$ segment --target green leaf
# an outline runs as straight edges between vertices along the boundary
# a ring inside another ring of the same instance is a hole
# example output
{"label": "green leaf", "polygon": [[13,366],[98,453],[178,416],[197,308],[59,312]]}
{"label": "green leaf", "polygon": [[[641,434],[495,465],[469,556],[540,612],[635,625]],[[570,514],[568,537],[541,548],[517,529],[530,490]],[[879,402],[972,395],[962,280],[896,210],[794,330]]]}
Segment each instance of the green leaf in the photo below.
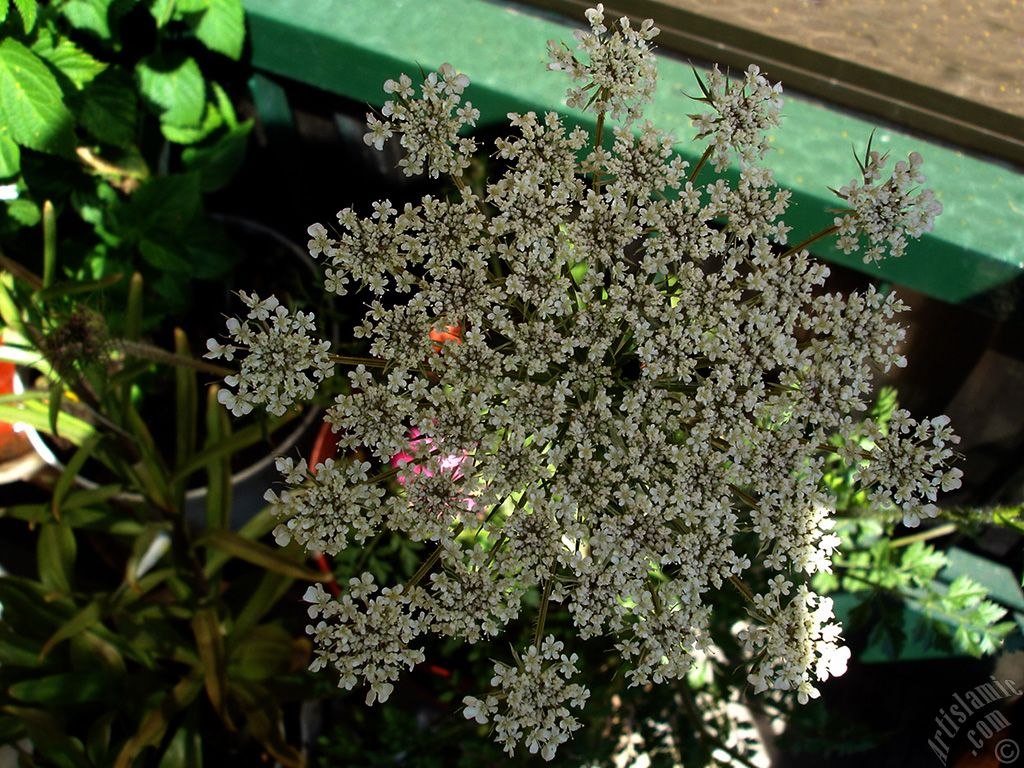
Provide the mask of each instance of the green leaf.
{"label": "green leaf", "polygon": [[13,4],[18,10],[22,20],[23,30],[27,34],[34,28],[38,15],[38,5],[37,0],[13,0]]}
{"label": "green leaf", "polygon": [[223,125],[224,119],[221,113],[214,104],[208,103],[205,107],[205,111],[201,123],[194,126],[186,126],[173,124],[165,122],[161,123],[161,132],[168,141],[185,145],[194,144],[203,140]]}
{"label": "green leaf", "polygon": [[189,147],[182,152],[182,161],[186,170],[199,173],[202,192],[207,193],[219,190],[227,185],[244,163],[253,122],[249,120],[221,136],[212,145],[204,147]]}
{"label": "green leaf", "polygon": [[233,678],[237,677],[258,682],[263,682],[287,673],[291,668],[294,648],[292,636],[281,627],[274,625],[261,625],[251,629],[242,636],[241,640],[232,646],[228,658],[228,674]]}
{"label": "green leaf", "polygon": [[119,68],[110,68],[84,87],[78,116],[81,126],[99,141],[119,147],[128,147],[135,139],[138,101],[133,80],[129,73]]}
{"label": "green leaf", "polygon": [[150,12],[157,24],[157,28],[163,28],[175,15],[176,0],[149,0],[149,8]]}
{"label": "green leaf", "polygon": [[226,124],[229,129],[233,129],[238,126],[238,122],[236,113],[229,97],[223,87],[214,80],[210,83],[216,99],[216,107],[223,117]]}
{"label": "green leaf", "polygon": [[44,663],[40,661],[39,656],[41,649],[41,643],[18,634],[9,624],[1,624],[0,629],[0,665],[24,667],[34,669],[43,667]]}
{"label": "green leaf", "polygon": [[23,146],[47,153],[71,156],[74,150],[73,117],[63,102],[63,95],[55,77],[39,57],[15,39],[9,38],[0,43],[0,135],[6,135]]}
{"label": "green leaf", "polygon": [[20,161],[20,149],[17,143],[9,136],[0,132],[0,179],[14,176],[18,174],[21,166]]}
{"label": "green leaf", "polygon": [[37,38],[30,49],[60,71],[79,91],[107,68],[107,64],[99,61],[66,38],[56,37],[47,30],[40,30]]}
{"label": "green leaf", "polygon": [[241,56],[245,37],[244,12],[240,0],[210,0],[207,9],[200,14],[188,14],[185,19],[196,35],[209,49],[223,54],[235,60],[239,60]]}
{"label": "green leaf", "polygon": [[173,235],[167,234],[163,236],[156,239],[143,238],[138,245],[139,253],[145,262],[160,270],[179,275],[190,275],[192,271],[192,263],[187,250]]}
{"label": "green leaf", "polygon": [[216,461],[240,451],[265,439],[267,434],[272,434],[295,418],[298,414],[293,411],[279,417],[275,417],[264,424],[252,424],[242,429],[232,433],[230,437],[214,445],[208,446],[192,457],[183,467],[176,467],[172,480],[177,480],[206,467],[209,462]]}
{"label": "green leaf", "polygon": [[111,678],[123,678],[127,671],[127,667],[122,653],[115,645],[101,638],[95,633],[87,631],[77,635],[70,640],[70,656],[73,669],[97,672]]}
{"label": "green leaf", "polygon": [[33,744],[39,755],[58,768],[91,768],[83,746],[79,740],[69,736],[52,715],[41,709],[9,705],[3,707],[3,711],[16,717],[23,723]]}
{"label": "green leaf", "polygon": [[[37,401],[30,400],[24,396],[11,395],[9,396],[0,396],[0,420],[12,423],[22,422],[38,431],[47,432],[49,428],[49,412],[46,405]],[[95,428],[86,422],[62,412],[58,417],[59,434],[76,445],[81,445],[96,432]]]}
{"label": "green leaf", "polygon": [[120,236],[130,241],[137,241],[148,235],[154,235],[154,240],[159,240],[168,232],[184,232],[203,209],[199,175],[190,173],[150,178],[143,183],[126,203],[116,211]]}
{"label": "green leaf", "polygon": [[202,546],[215,547],[239,559],[289,577],[307,581],[321,581],[326,578],[325,574],[309,568],[282,553],[279,549],[245,538],[238,534],[224,530],[209,530],[196,543]]}
{"label": "green leaf", "polygon": [[[8,202],[7,209],[7,214],[13,219],[26,227],[33,227],[37,225],[41,219],[41,211],[37,204],[30,199],[22,197],[22,198]],[[1,132],[0,136],[4,136]]]}
{"label": "green leaf", "polygon": [[206,108],[205,94],[206,90],[204,78],[196,61],[179,52],[165,54],[156,53],[146,57],[137,64],[135,71],[140,93],[160,119],[162,124],[184,127],[197,127],[203,119]]}
{"label": "green leaf", "polygon": [[[225,529],[229,528],[232,499],[231,464],[229,455],[224,455],[218,460],[212,460],[206,464],[207,474],[207,494],[205,502],[206,527],[212,529]],[[226,411],[217,400],[218,387],[210,386],[207,390],[206,415],[205,419],[207,435],[204,447],[210,449],[225,441],[231,433],[231,425]],[[186,459],[176,464],[179,468],[186,465]],[[207,563],[213,552],[207,551]]]}
{"label": "green leaf", "polygon": [[[197,439],[196,426],[198,415],[198,376],[196,371],[183,365],[175,366],[175,429],[176,433],[175,448],[175,466],[181,466],[195,452]],[[175,352],[184,358],[191,358],[191,351],[187,336],[181,328],[174,328]],[[182,493],[185,485],[182,483]]]}
{"label": "green leaf", "polygon": [[281,728],[281,712],[274,698],[266,688],[258,683],[240,679],[234,679],[231,685],[231,692],[246,713],[247,728],[273,758],[288,768],[301,768],[305,763],[301,754],[287,743]]}
{"label": "green leaf", "polygon": [[248,596],[245,604],[241,610],[236,613],[228,636],[229,642],[239,638],[244,638],[255,625],[270,611],[276,606],[278,602],[294,583],[292,578],[268,571],[263,571],[258,584]]}
{"label": "green leaf", "polygon": [[201,13],[211,6],[212,0],[178,0],[175,4],[177,11],[184,14],[189,13]]}
{"label": "green leaf", "polygon": [[915,541],[907,547],[900,562],[900,568],[908,572],[916,583],[920,586],[928,584],[947,564],[947,559],[944,553],[935,550],[935,548],[920,541]]}
{"label": "green leaf", "polygon": [[[79,448],[68,462],[54,487],[51,497],[51,509],[55,518],[59,519],[63,501],[75,483],[85,463],[98,446],[102,435],[96,434]],[[51,390],[51,402],[53,402],[53,394]]]}
{"label": "green leaf", "polygon": [[99,621],[103,610],[103,602],[97,598],[89,603],[66,622],[46,641],[40,653],[40,658],[45,658],[55,645],[76,635],[88,629]]}
{"label": "green leaf", "polygon": [[167,746],[157,768],[202,768],[202,733],[197,720],[192,714],[199,710],[192,709],[187,713],[184,723],[167,742]]}
{"label": "green leaf", "polygon": [[112,726],[119,716],[119,711],[111,710],[99,716],[91,725],[86,737],[86,749],[89,759],[96,765],[105,764],[110,748]]}
{"label": "green leaf", "polygon": [[235,729],[227,709],[225,663],[223,641],[220,619],[216,607],[208,606],[196,611],[191,623],[197,648],[204,671],[204,683],[209,700],[220,719],[229,730]]}
{"label": "green leaf", "polygon": [[37,556],[40,581],[47,589],[67,593],[71,593],[73,586],[74,570],[77,548],[74,533],[70,526],[56,522],[42,525],[37,542]]}
{"label": "green leaf", "polygon": [[103,40],[108,40],[112,37],[109,23],[111,7],[117,0],[70,0],[58,6],[60,11],[72,26],[78,29],[91,32]]}
{"label": "green leaf", "polygon": [[135,763],[135,759],[142,750],[148,746],[158,744],[165,733],[171,719],[179,712],[192,703],[203,687],[200,670],[194,669],[177,684],[144,719],[136,733],[125,743],[114,764],[114,768],[131,768]]}
{"label": "green leaf", "polygon": [[8,692],[12,697],[24,702],[44,705],[51,708],[56,708],[111,699],[118,681],[105,671],[88,671],[61,673],[40,678],[21,681],[10,686]]}

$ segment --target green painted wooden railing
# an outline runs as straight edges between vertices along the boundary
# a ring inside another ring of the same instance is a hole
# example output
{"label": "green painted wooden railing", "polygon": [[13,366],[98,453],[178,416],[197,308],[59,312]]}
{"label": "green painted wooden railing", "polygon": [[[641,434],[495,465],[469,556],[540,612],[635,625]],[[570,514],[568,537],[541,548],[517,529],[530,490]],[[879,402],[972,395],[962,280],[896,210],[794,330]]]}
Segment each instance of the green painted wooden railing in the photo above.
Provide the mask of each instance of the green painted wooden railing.
{"label": "green painted wooden railing", "polygon": [[[564,110],[565,76],[545,69],[548,39],[571,41],[571,28],[581,23],[513,4],[483,0],[243,0],[248,16],[253,65],[260,71],[379,106],[388,98],[381,89],[384,80],[404,72],[414,76],[449,61],[473,81],[466,95],[482,113],[482,123],[502,123],[510,111]],[[891,152],[892,162],[916,150],[925,156],[926,186],[933,189],[945,208],[933,231],[912,244],[903,258],[869,266],[825,243],[814,246],[817,255],[952,303],[960,303],[1003,285],[1024,272],[1024,175],[1017,168],[932,142],[888,126],[878,126],[821,102],[788,94],[783,127],[771,136],[775,150],[769,161],[778,182],[795,193],[785,221],[794,228],[791,239],[810,235],[831,223],[830,209],[842,204],[828,189],[841,187],[857,175],[852,146],[861,153],[875,128],[874,147]],[[704,148],[688,141],[694,135],[687,116],[701,107],[685,95],[699,93],[690,63],[661,53],[659,88],[649,114],[655,124],[681,138],[679,153],[693,162]]]}

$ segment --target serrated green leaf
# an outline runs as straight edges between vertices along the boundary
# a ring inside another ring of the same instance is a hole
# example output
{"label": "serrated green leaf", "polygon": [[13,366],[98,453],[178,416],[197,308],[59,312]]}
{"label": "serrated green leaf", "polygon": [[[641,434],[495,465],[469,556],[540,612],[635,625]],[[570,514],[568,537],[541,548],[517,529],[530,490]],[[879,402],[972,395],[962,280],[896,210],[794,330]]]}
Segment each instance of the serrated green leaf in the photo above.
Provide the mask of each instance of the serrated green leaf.
{"label": "serrated green leaf", "polygon": [[948,564],[946,556],[931,546],[917,540],[905,548],[900,565],[901,569],[908,571],[920,587],[928,583]]}
{"label": "serrated green leaf", "polygon": [[60,11],[72,26],[77,29],[91,32],[104,40],[111,39],[111,30],[109,25],[110,15],[110,9],[116,0],[70,0],[58,6]]}
{"label": "serrated green leaf", "polygon": [[162,28],[175,17],[175,8],[176,4],[175,0],[149,0],[148,3],[150,13],[156,22],[158,28]]}
{"label": "serrated green leaf", "polygon": [[0,179],[11,177],[17,175],[20,171],[20,149],[18,145],[11,137],[4,134],[0,134]]}
{"label": "serrated green leaf", "polygon": [[176,5],[176,9],[181,13],[196,13],[201,12],[210,7],[212,0],[177,0]]}
{"label": "serrated green leaf", "polygon": [[56,37],[47,30],[41,30],[33,44],[31,50],[54,66],[80,90],[107,68],[107,64],[97,60],[65,37]]}
{"label": "serrated green leaf", "polygon": [[26,227],[34,227],[40,222],[42,215],[40,208],[32,199],[21,197],[7,203],[6,211],[8,216],[22,225]]}
{"label": "serrated green leaf", "polygon": [[116,212],[119,235],[130,243],[148,237],[157,241],[163,239],[167,233],[180,233],[186,229],[202,210],[202,199],[198,174],[176,174],[171,176],[153,177],[146,180],[125,204],[121,205]]}
{"label": "serrated green leaf", "polygon": [[240,60],[245,38],[244,11],[240,0],[211,0],[208,7],[200,14],[187,14],[186,20],[195,34],[209,49],[223,54],[234,60]]}
{"label": "serrated green leaf", "polygon": [[157,53],[146,57],[137,64],[135,71],[140,93],[154,112],[159,116],[162,124],[185,128],[198,127],[203,119],[206,108],[205,96],[206,92],[205,81],[196,60],[179,52],[165,54]]}
{"label": "serrated green leaf", "polygon": [[251,120],[229,131],[208,147],[189,147],[182,152],[182,160],[186,170],[199,173],[201,188],[204,193],[216,191],[227,185],[244,163],[248,145],[248,139],[253,124]]}
{"label": "serrated green leaf", "polygon": [[8,0],[0,0],[0,23],[2,23],[6,20],[10,6]]}
{"label": "serrated green leaf", "polygon": [[957,577],[949,586],[944,602],[958,609],[962,609],[975,604],[987,597],[987,590],[968,576],[964,574]]}
{"label": "serrated green leaf", "polygon": [[235,129],[238,125],[237,116],[231,101],[223,87],[215,81],[211,81],[210,85],[214,93],[217,108],[223,117],[226,125],[230,129]]}
{"label": "serrated green leaf", "polygon": [[37,0],[13,0],[13,4],[18,10],[22,20],[23,31],[27,34],[34,28],[38,15],[38,5]]}
{"label": "serrated green leaf", "polygon": [[63,102],[63,95],[55,77],[37,55],[12,37],[0,42],[0,135],[6,135],[23,146],[47,153],[70,156],[74,151],[73,117]]}
{"label": "serrated green leaf", "polygon": [[130,74],[119,68],[111,68],[99,75],[83,89],[82,102],[78,115],[81,126],[97,139],[105,143],[120,147],[126,147],[132,144],[135,137],[137,114],[137,98],[134,82]]}
{"label": "serrated green leaf", "polygon": [[171,237],[166,234],[158,239],[143,238],[138,245],[139,252],[145,262],[160,270],[181,276],[190,274],[192,270],[192,265],[188,252],[180,242],[174,242]]}
{"label": "serrated green leaf", "polygon": [[195,126],[182,126],[165,122],[161,123],[161,132],[167,140],[178,144],[189,145],[202,141],[224,124],[224,118],[214,104],[210,103],[205,106],[205,112],[201,123]]}

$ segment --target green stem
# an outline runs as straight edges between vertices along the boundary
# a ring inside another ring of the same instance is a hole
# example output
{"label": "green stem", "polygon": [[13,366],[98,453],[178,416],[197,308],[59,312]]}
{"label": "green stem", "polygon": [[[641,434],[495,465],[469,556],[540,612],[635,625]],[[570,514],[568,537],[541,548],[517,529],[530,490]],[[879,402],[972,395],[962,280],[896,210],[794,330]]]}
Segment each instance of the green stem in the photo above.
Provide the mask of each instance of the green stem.
{"label": "green stem", "polygon": [[118,347],[127,354],[148,359],[153,361],[191,368],[201,372],[212,374],[220,378],[237,372],[234,370],[180,354],[175,354],[143,342],[120,339],[115,342]]}
{"label": "green stem", "polygon": [[689,183],[694,183],[699,174],[713,153],[713,146],[708,146],[705,150],[702,156],[688,178]]}
{"label": "green stem", "polygon": [[943,525],[911,535],[891,540],[890,545],[892,548],[905,546],[920,541],[925,541],[954,533],[959,529],[957,523],[948,523]]}
{"label": "green stem", "polygon": [[839,225],[833,225],[809,237],[796,245],[791,247],[780,256],[780,259],[784,259],[803,250],[816,242],[837,232],[839,229]]}
{"label": "green stem", "polygon": [[44,264],[43,289],[49,288],[53,285],[56,268],[56,252],[57,242],[55,212],[51,201],[46,200],[43,206]]}
{"label": "green stem", "polygon": [[357,365],[361,364],[368,367],[374,367],[383,368],[387,366],[387,361],[382,359],[333,355],[329,355],[329,359],[333,362],[348,365]]}
{"label": "green stem", "polygon": [[[424,561],[410,579],[406,582],[405,587],[406,593],[420,582],[439,560],[444,550],[443,545],[439,545]],[[460,522],[452,531],[452,539],[457,538],[464,528]]]}
{"label": "green stem", "polygon": [[533,645],[539,649],[544,630],[554,577],[550,577],[546,580],[539,609],[536,631],[534,635]]}

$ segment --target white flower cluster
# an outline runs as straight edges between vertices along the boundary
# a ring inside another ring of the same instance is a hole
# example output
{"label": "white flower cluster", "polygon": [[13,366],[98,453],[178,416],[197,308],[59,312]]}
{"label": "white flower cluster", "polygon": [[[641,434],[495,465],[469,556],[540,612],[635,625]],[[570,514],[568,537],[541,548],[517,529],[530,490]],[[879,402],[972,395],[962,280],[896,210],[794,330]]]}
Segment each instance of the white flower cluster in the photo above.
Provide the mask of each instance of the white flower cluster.
{"label": "white flower cluster", "polygon": [[714,110],[691,116],[698,131],[698,140],[707,139],[713,149],[712,161],[717,171],[723,170],[731,164],[734,153],[738,154],[743,164],[757,164],[769,148],[766,131],[781,125],[780,117],[783,104],[781,83],[772,84],[762,75],[757,65],[750,65],[741,81],[733,81],[716,67],[708,74],[706,83],[699,81],[705,96],[700,100],[710,105]]}
{"label": "white flower cluster", "polygon": [[642,116],[645,105],[650,102],[656,86],[657,76],[656,58],[651,51],[650,41],[661,32],[650,19],[644,21],[639,29],[633,29],[627,18],[623,17],[612,28],[606,27],[603,4],[598,4],[595,8],[588,10],[586,16],[591,26],[591,31],[577,30],[573,33],[578,44],[574,50],[586,55],[582,61],[569,47],[549,41],[550,69],[564,71],[574,80],[585,84],[579,87],[571,87],[567,92],[567,106],[600,115],[605,113],[627,125]]}
{"label": "white flower cluster", "polygon": [[[310,468],[284,459],[279,466],[288,488],[267,496],[283,519],[277,538],[332,552],[388,529],[437,548],[411,583],[370,600],[371,583],[358,579],[338,604],[311,589],[319,666],[337,667],[347,688],[365,680],[372,700],[386,698],[399,670],[421,658],[408,644],[426,632],[475,642],[495,636],[519,614],[530,587],[566,608],[581,639],[612,635],[633,686],[682,678],[708,646],[717,592],[740,585],[761,621],[743,634],[750,652],[760,654],[754,684],[816,696],[814,682],[842,672],[845,660],[829,603],[801,583],[828,567],[836,546],[820,451],[833,433],[848,434],[871,389],[872,370],[900,364],[899,300],[870,291],[845,297],[821,292],[829,270],[798,248],[785,248],[788,192],[777,188],[770,172],[756,165],[764,153],[762,130],[777,121],[780,92],[752,69],[742,87],[711,77],[708,102],[722,117],[697,120],[720,166],[732,152],[742,158],[740,179],[698,185],[671,150],[675,139],[642,122],[637,135],[617,126],[611,150],[600,146],[582,129],[567,130],[557,113],[511,115],[515,135],[496,143],[507,170],[478,194],[461,181],[451,199],[425,198],[398,211],[385,199],[365,218],[346,208],[338,214],[337,238],[319,223],[310,227],[310,252],[326,259],[329,291],[343,293],[349,282],[374,294],[357,336],[366,339],[372,356],[348,374],[348,389],[327,413],[350,457]],[[552,637],[531,647],[516,667],[496,666],[495,695],[466,698],[468,716],[492,723],[507,749],[524,742],[547,759],[579,724],[566,707],[582,707],[587,689],[568,683],[577,663]],[[589,14],[593,30],[578,36],[589,65],[552,46],[556,66],[587,82],[569,95],[596,94],[592,107],[631,122],[653,85],[652,26],[606,28],[600,8]],[[959,483],[956,472],[943,470],[953,436],[942,419],[915,425],[903,414],[859,461],[861,480],[906,510]],[[377,145],[399,128],[409,140],[406,171],[459,174],[467,151],[450,113],[467,81],[448,66],[428,77],[422,102],[413,102],[410,78],[389,82],[387,90],[400,96],[367,139]],[[242,335],[236,322],[233,335],[261,362],[238,376],[245,386],[272,380],[311,359],[287,347],[268,358],[263,335]],[[760,596],[745,582],[769,584]]]}
{"label": "white flower cluster", "polygon": [[465,698],[465,716],[482,724],[490,721],[494,723],[497,741],[504,744],[506,752],[513,754],[517,743],[523,742],[532,754],[540,753],[544,759],[551,760],[560,744],[565,742],[573,731],[578,730],[582,724],[571,714],[564,704],[581,709],[589,696],[589,691],[581,685],[567,683],[577,671],[575,654],[568,657],[563,653],[564,644],[549,634],[539,646],[533,645],[514,668],[496,662],[494,679],[490,683],[501,691],[482,700],[471,696]]}
{"label": "white flower cluster", "polygon": [[222,344],[213,339],[208,340],[206,358],[233,360],[236,352],[245,350],[247,354],[241,359],[239,374],[225,377],[225,383],[238,389],[236,393],[222,388],[217,399],[237,416],[249,413],[254,406],[262,405],[273,415],[283,415],[292,403],[307,401],[313,398],[320,383],[334,374],[334,364],[330,358],[330,342],[316,341],[309,335],[316,332],[313,314],[298,312],[293,315],[274,296],[261,300],[255,293],[250,295],[239,291],[239,296],[250,309],[245,322],[232,317],[226,322],[232,343]]}
{"label": "white flower cluster", "polygon": [[795,596],[785,605],[781,605],[781,595],[788,595],[793,584],[780,575],[771,579],[769,594],[757,598],[754,608],[769,618],[764,625],[747,628],[738,634],[751,652],[762,654],[757,667],[747,678],[758,693],[771,688],[796,691],[801,704],[820,695],[812,678],[823,681],[844,674],[851,654],[849,649],[838,644],[841,627],[836,623],[829,623],[834,617],[832,599],[815,594],[803,585],[797,587]]}
{"label": "white flower cluster", "polygon": [[853,180],[838,191],[838,195],[848,203],[852,210],[835,220],[840,236],[837,244],[848,254],[860,249],[859,237],[866,237],[869,244],[863,260],[866,264],[888,256],[897,257],[903,254],[908,236],[916,238],[933,229],[935,219],[942,211],[942,205],[936,200],[931,190],[924,190],[915,195],[916,188],[912,185],[925,181],[925,176],[920,171],[923,160],[919,153],[911,152],[907,161],[897,161],[891,177],[881,184],[874,183],[879,179],[888,156],[871,151],[863,167],[863,181]]}
{"label": "white flower cluster", "polygon": [[949,491],[961,487],[962,469],[947,466],[955,453],[949,446],[959,443],[959,437],[952,432],[947,415],[915,422],[906,410],[895,410],[885,431],[871,420],[866,420],[861,428],[872,444],[866,454],[858,453],[853,445],[847,444],[841,453],[850,466],[858,466],[853,478],[872,489],[869,498],[875,510],[894,506],[902,511],[904,524],[913,527],[917,526],[921,517],[933,517],[938,513],[934,504],[922,504],[924,500],[935,503],[939,491]]}
{"label": "white flower cluster", "polygon": [[371,597],[378,590],[370,573],[363,573],[361,577],[349,579],[350,593],[335,601],[318,583],[308,589],[304,597],[311,605],[308,610],[310,617],[322,619],[314,626],[307,627],[307,632],[315,638],[318,654],[310,668],[315,671],[331,664],[340,674],[339,686],[349,691],[362,680],[370,685],[365,703],[385,702],[389,697],[402,668],[410,669],[426,659],[422,651],[409,648],[409,643],[423,632],[423,622],[414,615],[414,595],[404,590],[402,585],[383,589],[379,597]]}
{"label": "white flower cluster", "polygon": [[460,107],[461,95],[470,81],[465,75],[456,73],[451,64],[443,64],[438,73],[430,73],[421,86],[422,99],[415,99],[411,79],[403,74],[398,81],[390,80],[385,83],[385,91],[395,95],[398,99],[387,101],[382,109],[383,121],[372,115],[368,117],[369,132],[363,137],[366,143],[381,149],[385,141],[396,133],[401,134],[401,143],[407,153],[399,163],[407,175],[417,175],[425,171],[435,178],[442,174],[457,176],[469,165],[469,159],[476,150],[476,143],[471,139],[458,137],[459,131],[465,126],[474,126],[479,113],[468,101]]}

